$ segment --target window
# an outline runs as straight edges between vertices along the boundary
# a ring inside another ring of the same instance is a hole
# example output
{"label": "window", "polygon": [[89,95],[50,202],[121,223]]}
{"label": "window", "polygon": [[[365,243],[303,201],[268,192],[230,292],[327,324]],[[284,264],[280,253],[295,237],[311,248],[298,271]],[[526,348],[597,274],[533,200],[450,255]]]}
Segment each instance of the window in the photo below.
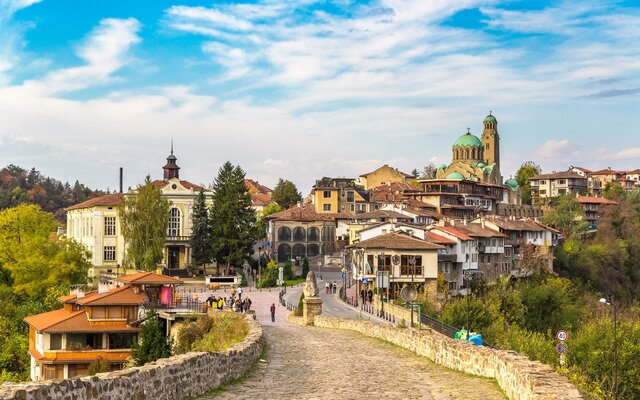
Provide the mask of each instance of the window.
{"label": "window", "polygon": [[477,262],[477,253],[473,253],[472,256],[471,262]]}
{"label": "window", "polygon": [[341,210],[344,211],[346,206],[343,202],[341,205]]}
{"label": "window", "polygon": [[566,189],[558,189],[558,194],[561,195],[566,194]]}
{"label": "window", "polygon": [[[420,256],[401,255],[401,275],[409,275],[409,276],[413,275],[422,276],[422,260]],[[415,258],[415,272],[411,262],[411,258]],[[447,270],[448,273],[448,267]]]}
{"label": "window", "polygon": [[114,217],[104,217],[104,235],[107,236],[115,236],[116,234],[116,218]]}
{"label": "window", "polygon": [[331,204],[324,204],[323,207],[323,211],[331,211]]}
{"label": "window", "polygon": [[559,184],[563,185],[566,184],[566,180],[562,179],[560,179],[559,182]]}
{"label": "window", "polygon": [[132,345],[137,339],[137,334],[123,334],[113,333],[108,335],[109,349],[131,349]]}
{"label": "window", "polygon": [[52,350],[61,350],[62,346],[62,334],[51,334],[50,337],[50,344],[49,349]]}
{"label": "window", "polygon": [[545,195],[546,194],[546,190],[542,189],[544,190],[540,190],[539,192],[541,195]]}
{"label": "window", "polygon": [[169,223],[167,236],[171,237],[175,237],[180,236],[181,226],[181,214],[179,209],[174,207],[170,209]]}
{"label": "window", "polygon": [[352,191],[348,191],[347,194],[347,202],[352,202],[356,201],[354,199],[354,192]]}
{"label": "window", "polygon": [[116,250],[115,246],[105,246],[104,249],[104,261],[115,261],[116,259]]}
{"label": "window", "polygon": [[379,255],[378,258],[378,267],[377,267],[379,271],[391,271],[391,256],[389,255]]}
{"label": "window", "polygon": [[331,198],[331,191],[326,190],[324,191],[323,192],[323,198]]}
{"label": "window", "polygon": [[350,211],[353,212],[355,211],[355,206],[356,205],[352,204],[350,206]]}

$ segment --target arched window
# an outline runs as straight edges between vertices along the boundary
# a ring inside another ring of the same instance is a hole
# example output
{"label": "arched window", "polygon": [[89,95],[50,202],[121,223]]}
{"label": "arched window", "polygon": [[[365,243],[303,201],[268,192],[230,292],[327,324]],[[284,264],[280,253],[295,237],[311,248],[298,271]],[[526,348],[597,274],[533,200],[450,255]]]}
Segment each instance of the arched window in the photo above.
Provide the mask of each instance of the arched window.
{"label": "arched window", "polygon": [[291,239],[291,232],[290,228],[286,227],[280,227],[278,230],[278,241],[290,241]]}
{"label": "arched window", "polygon": [[278,262],[285,262],[291,258],[291,246],[285,243],[278,245],[277,252],[277,256]]}
{"label": "arched window", "polygon": [[169,217],[168,230],[167,237],[176,237],[181,236],[181,213],[179,209],[174,207],[169,210]]}
{"label": "arched window", "polygon": [[308,229],[307,236],[308,236],[307,239],[309,241],[319,241],[319,237],[320,233],[319,234],[319,229],[315,227],[312,227]]}
{"label": "arched window", "polygon": [[323,227],[322,230],[322,241],[329,241],[330,239],[330,232],[328,227]]}
{"label": "arched window", "polygon": [[314,257],[318,255],[319,253],[319,246],[316,244],[309,244],[307,250],[307,256],[310,257]]}
{"label": "arched window", "polygon": [[466,149],[466,159],[469,159],[470,158],[469,149]]}
{"label": "arched window", "polygon": [[295,227],[293,231],[293,241],[305,241],[305,229],[301,227]]}
{"label": "arched window", "polygon": [[305,245],[298,243],[293,246],[292,253],[292,258],[294,258],[294,259],[298,257],[302,258],[306,257],[306,250]]}

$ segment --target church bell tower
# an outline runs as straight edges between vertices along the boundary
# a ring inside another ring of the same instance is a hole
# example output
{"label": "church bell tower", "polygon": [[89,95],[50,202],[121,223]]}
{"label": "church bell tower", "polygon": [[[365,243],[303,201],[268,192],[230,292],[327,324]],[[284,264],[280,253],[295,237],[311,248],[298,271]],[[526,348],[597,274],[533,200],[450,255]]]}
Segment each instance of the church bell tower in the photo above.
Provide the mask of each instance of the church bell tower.
{"label": "church bell tower", "polygon": [[484,128],[481,140],[483,145],[485,164],[488,165],[495,164],[493,170],[496,171],[495,176],[499,178],[499,182],[492,182],[490,183],[502,184],[502,177],[500,173],[500,140],[497,128],[497,119],[493,116],[491,110],[488,116],[486,116],[483,122]]}
{"label": "church bell tower", "polygon": [[176,164],[177,160],[173,152],[173,140],[171,143],[171,152],[167,159],[167,164],[163,168],[164,175],[163,173],[164,181],[172,178],[179,178],[179,171],[180,167]]}

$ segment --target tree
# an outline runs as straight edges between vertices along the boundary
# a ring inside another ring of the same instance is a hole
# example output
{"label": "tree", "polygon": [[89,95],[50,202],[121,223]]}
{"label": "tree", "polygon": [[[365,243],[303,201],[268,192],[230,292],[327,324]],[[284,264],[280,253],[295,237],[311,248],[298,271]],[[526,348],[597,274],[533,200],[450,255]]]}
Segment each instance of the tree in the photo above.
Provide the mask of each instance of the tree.
{"label": "tree", "polygon": [[605,185],[603,192],[604,197],[610,200],[618,201],[624,198],[626,193],[623,187],[619,182],[615,181],[608,181]]}
{"label": "tree", "polygon": [[266,237],[266,224],[264,218],[270,215],[278,212],[283,211],[283,208],[278,204],[274,202],[271,202],[263,208],[262,212],[259,215],[257,221],[257,229],[261,237]]}
{"label": "tree", "polygon": [[308,274],[309,270],[309,261],[307,257],[305,257],[302,264],[302,278],[306,278]]}
{"label": "tree", "polygon": [[293,265],[291,261],[291,259],[287,259],[283,268],[283,277],[286,281],[287,280],[293,279]]}
{"label": "tree", "polygon": [[37,205],[24,205],[0,211],[0,280],[5,284],[11,287],[15,294],[23,294],[33,299],[37,299],[43,297],[47,289],[59,285],[66,285],[86,282],[87,272],[90,267],[88,251],[81,245],[71,240],[64,240],[50,236],[56,229],[56,224],[52,214],[41,210]]}
{"label": "tree", "polygon": [[552,257],[542,251],[541,246],[529,243],[522,246],[522,258],[519,264],[526,276],[539,276],[544,273],[553,273],[551,266]]}
{"label": "tree", "polygon": [[420,174],[419,179],[434,179],[436,176],[437,169],[435,165],[431,163],[429,164],[423,168],[423,170]]}
{"label": "tree", "polygon": [[231,266],[239,266],[253,254],[253,245],[258,235],[256,224],[256,216],[251,204],[251,197],[245,184],[245,172],[238,166],[233,166],[230,162],[226,162],[221,168],[213,184],[213,204],[210,211],[210,223],[212,235],[213,254],[217,261],[225,265],[226,275],[230,275]]}
{"label": "tree", "polygon": [[522,203],[525,204],[531,204],[531,193],[530,178],[537,175],[541,175],[541,170],[540,166],[536,164],[532,161],[528,161],[523,163],[516,173],[515,179],[520,187]]}
{"label": "tree", "polygon": [[169,217],[169,201],[162,194],[160,189],[147,176],[144,184],[139,186],[136,193],[125,196],[124,202],[119,211],[121,219],[122,233],[127,244],[127,250],[125,264],[139,270],[154,271],[163,257],[163,251],[166,241]]}
{"label": "tree", "polygon": [[157,313],[153,310],[149,310],[146,315],[146,319],[141,325],[140,344],[133,342],[131,356],[136,366],[141,366],[149,362],[155,361],[161,358],[170,357],[172,344],[170,338],[163,335],[163,331],[162,326],[159,321]]}
{"label": "tree", "polygon": [[272,193],[272,200],[281,206],[283,209],[287,209],[301,201],[302,197],[296,186],[290,181],[280,178],[277,184]]}
{"label": "tree", "polygon": [[552,203],[553,209],[542,218],[543,223],[552,226],[561,231],[569,238],[584,229],[586,226],[584,211],[581,205],[573,195],[569,194],[557,196]]}
{"label": "tree", "polygon": [[209,221],[208,209],[205,202],[206,198],[203,191],[200,191],[194,203],[192,218],[192,230],[190,240],[190,245],[193,259],[195,264],[199,266],[204,266],[212,260],[213,245],[212,243],[211,228]]}

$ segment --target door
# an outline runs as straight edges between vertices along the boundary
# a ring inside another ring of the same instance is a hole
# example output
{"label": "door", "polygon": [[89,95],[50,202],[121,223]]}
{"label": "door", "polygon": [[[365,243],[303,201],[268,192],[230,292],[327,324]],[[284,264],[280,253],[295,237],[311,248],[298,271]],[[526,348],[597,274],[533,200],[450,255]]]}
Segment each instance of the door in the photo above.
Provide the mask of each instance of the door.
{"label": "door", "polygon": [[179,264],[180,247],[169,247],[168,250],[168,268],[171,269],[176,269],[180,267]]}

